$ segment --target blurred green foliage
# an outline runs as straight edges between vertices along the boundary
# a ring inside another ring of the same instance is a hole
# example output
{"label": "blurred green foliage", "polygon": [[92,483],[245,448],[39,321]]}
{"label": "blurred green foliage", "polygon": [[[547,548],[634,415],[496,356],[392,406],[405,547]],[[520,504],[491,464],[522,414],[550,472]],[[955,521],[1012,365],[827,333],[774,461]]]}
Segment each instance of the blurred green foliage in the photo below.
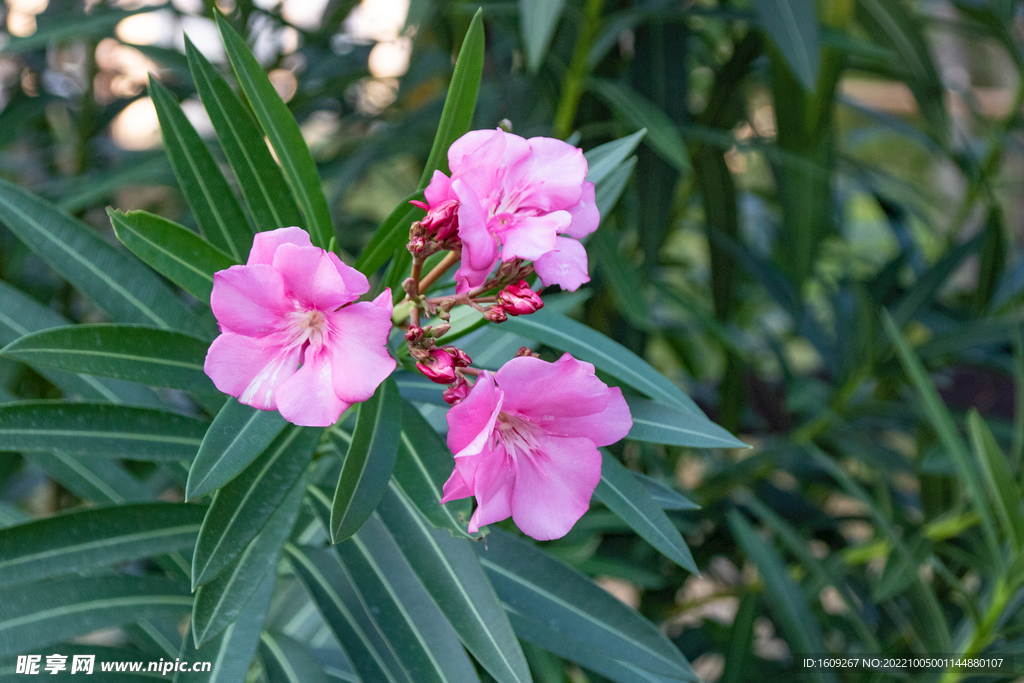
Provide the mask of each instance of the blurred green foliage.
{"label": "blurred green foliage", "polygon": [[[1024,270],[1019,237],[1024,18],[1014,0],[696,0],[524,0],[485,3],[485,69],[473,127],[493,127],[508,118],[517,134],[560,136],[588,149],[646,128],[646,135],[621,180],[622,196],[588,244],[593,282],[577,316],[653,364],[690,394],[711,417],[755,447],[745,452],[631,443],[620,455],[633,468],[683,491],[702,507],[668,512],[689,543],[701,577],[690,575],[600,508],[547,549],[640,607],[709,680],[909,680],[896,675],[862,672],[795,674],[794,653],[1024,653],[1024,537],[1021,502],[1024,468],[1024,353],[1020,315]],[[0,54],[0,176],[52,200],[112,238],[105,207],[149,210],[191,227],[204,219],[178,191],[167,155],[159,148],[128,150],[110,125],[120,116],[137,138],[146,128],[145,68],[160,75],[159,103],[197,97],[182,44],[126,46],[125,14],[155,15],[173,31],[194,28],[193,43],[212,25],[214,3],[177,3],[126,10],[72,0],[50,0],[30,36],[7,36]],[[407,22],[387,48],[354,39],[343,24],[356,2],[329,0],[317,25],[292,26],[281,5],[238,0],[215,5],[251,44],[300,125],[321,175],[340,251],[358,255],[392,208],[413,191],[428,157],[455,55],[478,4],[411,0]],[[46,458],[0,457],[0,520],[106,499]],[[81,323],[100,320],[98,310],[0,226],[0,278],[61,316]],[[7,357],[0,360],[0,401],[57,396],[53,379]],[[524,650],[538,682],[605,680],[532,645]],[[398,75],[371,75],[371,58],[406,41],[412,46],[408,70]],[[170,483],[152,464],[134,463],[129,473],[143,501]],[[27,34],[25,13],[8,3],[7,26]],[[961,680],[953,670],[914,680]]]}

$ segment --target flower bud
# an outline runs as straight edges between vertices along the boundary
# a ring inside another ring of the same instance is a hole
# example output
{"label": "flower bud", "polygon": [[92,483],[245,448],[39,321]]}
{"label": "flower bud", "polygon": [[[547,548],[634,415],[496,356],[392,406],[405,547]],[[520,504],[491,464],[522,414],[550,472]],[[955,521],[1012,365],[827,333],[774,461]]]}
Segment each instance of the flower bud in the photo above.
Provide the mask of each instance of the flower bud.
{"label": "flower bud", "polygon": [[424,337],[424,329],[416,325],[411,325],[405,335],[405,339],[411,344],[418,344]]}
{"label": "flower bud", "polygon": [[542,308],[544,304],[539,295],[531,289],[525,280],[520,280],[518,284],[508,286],[497,295],[498,302],[504,309],[508,315],[518,316],[532,313]]}
{"label": "flower bud", "polygon": [[417,369],[433,382],[441,384],[448,384],[455,381],[456,377],[454,361],[451,355],[442,349],[434,349],[428,352],[427,357],[416,364]]}
{"label": "flower bud", "polygon": [[444,336],[451,329],[451,325],[447,323],[441,323],[436,325],[430,326],[423,331],[427,334],[434,339]]}
{"label": "flower bud", "polygon": [[469,367],[473,362],[466,352],[461,349],[451,346],[444,346],[443,349],[452,356],[455,366],[460,368],[463,367]]}
{"label": "flower bud", "polygon": [[539,358],[540,354],[532,350],[528,347],[523,346],[514,355],[515,358],[522,357],[528,357]]}
{"label": "flower bud", "polygon": [[434,206],[430,206],[422,202],[413,201],[409,202],[427,211],[427,216],[419,221],[425,236],[432,241],[443,244],[442,248],[451,249],[458,243],[458,215],[459,201],[455,199],[447,199]]}
{"label": "flower bud", "polygon": [[449,387],[444,391],[443,396],[444,400],[450,405],[454,406],[463,400],[468,394],[470,388],[465,378],[460,375],[455,384]]}
{"label": "flower bud", "polygon": [[507,320],[507,315],[505,309],[500,304],[490,307],[484,314],[484,318],[490,322],[499,323],[503,322]]}

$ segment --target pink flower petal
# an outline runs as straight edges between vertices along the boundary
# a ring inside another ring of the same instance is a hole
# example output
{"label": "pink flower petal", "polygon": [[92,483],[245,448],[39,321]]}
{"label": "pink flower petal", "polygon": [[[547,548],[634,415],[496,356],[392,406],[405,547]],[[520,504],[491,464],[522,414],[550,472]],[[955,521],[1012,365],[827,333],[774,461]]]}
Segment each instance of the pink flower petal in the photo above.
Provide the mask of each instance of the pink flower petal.
{"label": "pink flower petal", "polygon": [[443,497],[441,501],[442,504],[455,500],[471,496],[474,494],[465,482],[456,466],[443,487]]}
{"label": "pink flower petal", "polygon": [[430,206],[434,206],[448,199],[452,198],[451,191],[451,179],[439,170],[435,170],[432,176],[431,180],[424,193],[427,202]]}
{"label": "pink flower petal", "polygon": [[449,410],[446,417],[449,428],[447,442],[450,450],[455,454],[474,455],[480,453],[484,445],[494,430],[494,424],[502,405],[502,392],[496,388],[493,375],[485,370],[480,375],[466,398]]}
{"label": "pink flower petal", "polygon": [[535,434],[542,452],[517,458],[518,472],[511,501],[512,515],[517,526],[526,534],[538,540],[550,540],[564,536],[588,509],[591,497],[600,480],[601,470],[601,456],[593,442],[585,438],[566,438],[547,435],[539,431]]}
{"label": "pink flower petal", "polygon": [[251,266],[234,266],[214,274],[214,284],[211,297],[211,307],[222,329],[254,337],[263,336],[275,331],[279,328],[282,316],[294,310],[294,305],[287,295],[281,274],[271,265],[260,264]]}
{"label": "pink flower petal", "polygon": [[568,209],[572,217],[571,225],[562,232],[572,238],[581,239],[596,230],[600,222],[600,214],[596,205],[595,192],[595,185],[588,181],[583,183],[581,199],[578,204]]}
{"label": "pink flower petal", "polygon": [[[485,152],[488,161],[495,164],[500,160],[500,155],[504,150],[504,142],[501,138],[503,134],[501,130],[475,130],[468,132],[455,141],[449,148],[448,153],[449,166],[453,176],[460,170],[464,159],[467,155],[479,153],[484,145],[491,142],[490,153]],[[478,161],[473,165],[479,165]]]}
{"label": "pink flower petal", "polygon": [[536,260],[556,248],[556,234],[570,226],[571,216],[567,211],[556,211],[545,215],[535,216],[517,216],[513,227],[503,232],[496,232],[503,244],[501,259],[508,262],[514,258],[521,258],[527,260]]}
{"label": "pink flower petal", "polygon": [[327,314],[330,325],[330,339],[334,392],[341,400],[353,403],[367,400],[396,367],[396,362],[389,354],[385,345],[391,328],[390,290],[387,290],[386,306],[379,296],[375,302],[360,302]]}
{"label": "pink flower petal", "polygon": [[253,245],[246,265],[252,265],[259,264],[270,265],[273,261],[274,254],[279,246],[283,244],[294,244],[300,246],[312,246],[310,238],[306,231],[298,227],[284,227],[275,230],[257,233],[254,238]]}
{"label": "pink flower petal", "polygon": [[609,396],[607,405],[603,411],[588,415],[559,417],[545,424],[544,428],[549,434],[562,436],[587,438],[597,446],[608,446],[626,437],[632,426],[632,418],[627,404],[618,387],[607,388]]}
{"label": "pink flower petal", "polygon": [[331,310],[358,298],[358,294],[350,292],[336,266],[324,250],[313,246],[305,247],[292,244],[282,244],[276,251],[272,266],[281,274],[287,294],[306,308],[316,308],[322,311]]}
{"label": "pink flower petal", "polygon": [[[254,365],[256,372],[250,381],[237,395],[239,402],[262,410],[273,410],[277,409],[275,392],[278,386],[295,372],[299,365],[301,352],[301,348],[297,346],[289,347],[277,346],[275,355],[261,366]],[[243,361],[245,357],[241,357],[236,362]]]}
{"label": "pink flower petal", "polygon": [[475,533],[482,526],[506,519],[512,514],[512,505],[514,488],[516,484],[516,474],[514,464],[506,454],[504,448],[500,446],[486,456],[475,456],[473,460],[479,460],[476,469],[473,489],[477,505],[468,527],[469,533]]}
{"label": "pink flower petal", "polygon": [[550,251],[534,261],[534,269],[545,286],[558,285],[563,289],[569,291],[575,291],[583,284],[589,281],[587,255],[583,245],[574,239],[558,236],[556,240],[556,246],[555,250]]}
{"label": "pink flower petal", "polygon": [[579,203],[583,184],[587,173],[587,164],[582,151],[562,141],[551,138],[536,137],[529,140],[530,153],[509,170],[506,179],[507,184],[520,190],[519,206],[538,209],[545,212],[569,209]]}
{"label": "pink flower petal", "polygon": [[302,426],[319,427],[327,427],[333,425],[350,404],[340,399],[335,393],[332,378],[332,352],[326,348],[319,353],[305,353],[304,363],[294,374],[279,385],[275,393],[277,407],[283,417],[291,423]]}
{"label": "pink flower petal", "polygon": [[365,293],[369,290],[369,282],[364,274],[352,267],[342,262],[334,252],[327,252],[328,257],[334,265],[337,271],[344,281],[346,289],[350,294],[354,295],[353,299]]}
{"label": "pink flower petal", "polygon": [[527,417],[545,429],[559,419],[598,414],[607,409],[610,393],[609,388],[595,376],[593,366],[578,360],[566,353],[557,361],[552,363],[531,357],[518,357],[507,362],[494,374],[497,385],[504,394],[503,411]]}
{"label": "pink flower petal", "polygon": [[267,338],[260,339],[228,332],[224,332],[215,339],[208,350],[204,365],[204,370],[214,383],[218,390],[233,396],[239,396],[265,367],[272,363],[281,351],[281,345],[268,342]]}

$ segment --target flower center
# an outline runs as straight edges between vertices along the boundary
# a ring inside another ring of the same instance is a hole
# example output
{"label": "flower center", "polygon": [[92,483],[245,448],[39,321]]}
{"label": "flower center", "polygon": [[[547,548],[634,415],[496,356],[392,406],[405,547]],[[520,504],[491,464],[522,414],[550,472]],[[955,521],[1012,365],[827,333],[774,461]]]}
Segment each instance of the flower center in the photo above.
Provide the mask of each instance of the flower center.
{"label": "flower center", "polygon": [[526,457],[539,454],[541,450],[540,445],[535,435],[536,426],[529,421],[506,413],[500,412],[496,422],[496,435],[498,439],[505,447],[507,454],[514,459],[520,456]]}
{"label": "flower center", "polygon": [[328,328],[328,321],[324,313],[317,309],[309,310],[292,312],[287,317],[287,328],[290,338],[286,345],[290,347],[302,345],[308,342],[313,348],[314,353],[324,344]]}

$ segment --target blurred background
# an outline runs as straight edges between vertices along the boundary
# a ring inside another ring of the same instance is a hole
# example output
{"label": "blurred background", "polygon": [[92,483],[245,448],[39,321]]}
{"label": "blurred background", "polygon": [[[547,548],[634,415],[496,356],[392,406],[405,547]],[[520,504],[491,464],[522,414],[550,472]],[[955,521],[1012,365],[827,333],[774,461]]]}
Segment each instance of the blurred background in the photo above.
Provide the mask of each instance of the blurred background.
{"label": "blurred background", "polygon": [[[934,652],[936,641],[958,651],[1024,653],[1020,494],[1024,438],[1024,344],[1021,340],[1023,190],[1024,16],[1016,0],[523,0],[485,3],[486,63],[474,127],[489,128],[508,118],[518,135],[566,138],[585,150],[645,128],[647,134],[614,191],[622,193],[588,244],[592,279],[577,317],[633,350],[690,393],[705,412],[754,448],[730,453],[631,443],[622,455],[631,467],[681,487],[702,509],[671,512],[703,573],[689,575],[599,508],[549,549],[661,625],[708,681],[797,680],[792,653]],[[0,12],[0,175],[48,198],[113,238],[104,207],[148,210],[194,227],[162,147],[157,116],[145,89],[151,72],[178,97],[197,131],[214,141],[185,62],[183,34],[230,77],[212,13],[220,11],[247,40],[298,121],[320,169],[342,252],[356,256],[378,225],[416,187],[435,132],[458,44],[480,3],[425,0],[5,0]],[[97,320],[95,309],[0,225],[0,278],[73,321]],[[40,514],[92,498],[62,469],[12,456],[0,459],[0,491],[7,507]],[[0,400],[59,396],[44,377],[13,361],[0,358]],[[530,647],[531,664],[547,666],[550,681],[602,681],[600,677]],[[870,680],[863,674],[837,674],[840,680]]]}

